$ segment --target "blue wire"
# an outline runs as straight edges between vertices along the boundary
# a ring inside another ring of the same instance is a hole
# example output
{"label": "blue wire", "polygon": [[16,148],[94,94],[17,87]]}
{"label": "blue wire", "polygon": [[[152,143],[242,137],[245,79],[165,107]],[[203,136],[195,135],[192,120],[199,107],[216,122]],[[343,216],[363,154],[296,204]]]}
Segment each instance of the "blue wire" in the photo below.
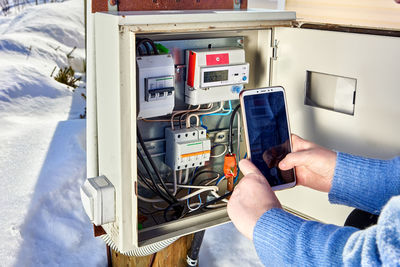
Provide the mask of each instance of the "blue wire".
{"label": "blue wire", "polygon": [[218,143],[214,145],[210,148],[212,149],[218,146],[225,146],[225,145],[221,143]]}
{"label": "blue wire", "polygon": [[235,185],[237,181],[239,176],[240,170],[239,165],[237,168],[237,174],[234,180],[234,183]]}
{"label": "blue wire", "polygon": [[225,177],[226,176],[221,176],[223,177],[220,177],[217,181],[215,185],[218,185]]}
{"label": "blue wire", "polygon": [[[237,175],[234,180],[234,185],[237,181],[239,176],[240,170],[239,166],[237,167],[238,171],[237,169]],[[248,158],[247,157],[247,151],[244,156],[244,159]],[[239,161],[240,159],[240,154],[239,156]]]}
{"label": "blue wire", "polygon": [[[200,116],[200,123],[202,127],[203,125],[203,123],[202,118],[206,116],[215,116],[217,115],[222,116],[226,116],[231,114],[233,110],[231,100],[229,100],[229,108],[228,112],[224,113],[215,113],[203,115]],[[238,179],[240,170],[238,166],[238,170],[237,175],[234,180],[234,183],[236,183]],[[223,176],[217,180],[216,185],[217,185],[226,177],[224,176]],[[247,151],[246,153],[244,158],[248,157],[247,156]],[[200,197],[199,195],[200,203],[201,201]],[[189,192],[190,194],[190,190],[189,188]],[[214,147],[217,146],[216,144]],[[195,172],[197,169],[196,167],[196,169]]]}
{"label": "blue wire", "polygon": [[233,110],[232,108],[232,104],[230,99],[229,101],[229,108],[228,112],[224,113],[215,113],[203,115],[200,116],[200,125],[203,126],[203,123],[202,118],[206,116],[226,116],[231,114]]}

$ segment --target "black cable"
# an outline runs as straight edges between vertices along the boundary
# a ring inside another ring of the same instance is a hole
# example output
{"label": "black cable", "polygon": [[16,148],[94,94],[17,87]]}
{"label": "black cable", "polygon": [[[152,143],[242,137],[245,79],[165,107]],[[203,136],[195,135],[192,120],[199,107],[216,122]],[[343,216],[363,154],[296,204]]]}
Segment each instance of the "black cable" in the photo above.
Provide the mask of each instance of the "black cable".
{"label": "black cable", "polygon": [[138,55],[143,55],[143,51],[141,47],[141,45],[143,45],[146,51],[146,55],[150,55],[151,54],[151,50],[146,46],[144,45],[145,39],[142,39],[136,42],[136,46],[137,52],[140,54]]}
{"label": "black cable", "polygon": [[146,46],[146,43],[148,43],[152,49],[153,50],[153,54],[157,55],[159,54],[157,48],[155,44],[151,39],[145,38],[144,39],[140,39],[136,44],[137,49],[140,45],[143,45],[145,48],[148,55],[151,55],[151,52],[148,46]]}
{"label": "black cable", "polygon": [[145,183],[147,187],[157,195],[159,195],[157,191],[154,186],[150,184],[147,180],[148,179],[143,178],[145,177],[138,169],[138,175],[139,179]]}
{"label": "black cable", "polygon": [[170,204],[173,203],[167,194],[166,196],[165,193],[159,188],[157,183],[152,175],[150,170],[146,163],[144,158],[139,149],[138,147],[137,152],[137,154],[139,159],[144,167],[150,179],[151,179],[154,186],[157,191],[159,196],[165,200]]}
{"label": "black cable", "polygon": [[170,220],[178,219],[184,216],[184,208],[183,204],[179,203],[178,201],[174,202],[170,200],[168,195],[165,195],[165,193],[158,186],[153,176],[151,175],[150,170],[141,153],[139,149],[138,149],[137,153],[139,159],[142,163],[154,186],[157,191],[157,195],[164,199],[169,205],[164,211],[164,218],[166,222],[170,221],[167,217],[167,212],[171,210],[172,207],[174,210],[174,214],[172,219]]}
{"label": "black cable", "polygon": [[[185,214],[184,206],[180,205],[180,203],[171,203],[164,211],[164,218],[166,222],[182,218],[183,217],[188,213],[186,212]],[[204,170],[193,174],[191,180],[191,184],[194,184],[195,180],[201,175],[205,173],[215,173],[219,175],[221,175],[217,172],[212,170]],[[167,214],[172,208],[176,211],[173,213],[172,218],[167,218]],[[215,203],[210,201],[210,203],[205,203],[200,207],[202,208]],[[217,202],[222,199],[224,198],[218,198]],[[224,196],[227,197],[228,195]]]}
{"label": "black cable", "polygon": [[230,196],[233,192],[234,191],[231,191],[219,197],[207,202],[201,205],[200,209],[205,208],[210,205],[214,204]]}
{"label": "black cable", "polygon": [[[138,129],[138,136],[139,142],[140,142],[148,160],[158,179],[161,183],[162,187],[165,191],[166,194],[167,194],[167,197],[173,199],[173,202],[177,202],[176,198],[170,193],[166,185],[161,177],[155,164],[151,156],[146,147]],[[140,150],[138,148],[138,155],[140,155],[140,159],[145,167],[146,170],[148,174],[151,178],[155,187],[157,188],[158,184],[153,177],[149,168],[142,155],[141,154]]]}
{"label": "black cable", "polygon": [[151,46],[153,50],[153,53],[156,55],[160,54],[159,53],[157,48],[155,44],[152,40],[148,39],[147,41]]}
{"label": "black cable", "polygon": [[201,230],[203,231],[196,232],[194,235],[194,238],[193,238],[190,250],[187,255],[187,265],[188,267],[192,267],[197,266],[198,259],[199,253],[202,243],[205,232],[205,230]]}
{"label": "black cable", "polygon": [[217,171],[209,170],[205,170],[201,171],[197,173],[193,176],[191,180],[191,184],[194,184],[195,180],[202,174],[207,173],[214,173],[220,175]]}
{"label": "black cable", "polygon": [[[176,220],[181,218],[185,215],[187,215],[184,212],[184,206],[180,203],[171,203],[164,211],[164,218],[166,222],[173,221],[171,220]],[[174,209],[174,212],[171,219],[168,218],[167,215],[168,212],[172,210],[170,209]]]}
{"label": "black cable", "polygon": [[[151,51],[153,50],[153,46],[147,41],[145,41],[144,43],[143,41],[143,46],[145,47],[148,54],[149,55],[151,55],[152,54]],[[157,53],[154,52],[152,53],[155,54]]]}
{"label": "black cable", "polygon": [[158,169],[153,160],[143,140],[138,127],[137,128],[137,136],[144,152],[153,169],[163,188],[169,196],[173,201],[174,202],[178,202],[178,201],[174,195],[169,191],[160,174],[159,173]]}
{"label": "black cable", "polygon": [[138,52],[139,56],[142,56],[143,55],[143,51],[141,47],[137,46],[137,54]]}
{"label": "black cable", "polygon": [[[235,116],[237,112],[240,107],[240,104],[238,104],[233,111],[230,118],[229,129],[229,141],[228,150],[229,154],[232,154],[233,150],[233,124]],[[239,117],[238,119],[240,119]]]}

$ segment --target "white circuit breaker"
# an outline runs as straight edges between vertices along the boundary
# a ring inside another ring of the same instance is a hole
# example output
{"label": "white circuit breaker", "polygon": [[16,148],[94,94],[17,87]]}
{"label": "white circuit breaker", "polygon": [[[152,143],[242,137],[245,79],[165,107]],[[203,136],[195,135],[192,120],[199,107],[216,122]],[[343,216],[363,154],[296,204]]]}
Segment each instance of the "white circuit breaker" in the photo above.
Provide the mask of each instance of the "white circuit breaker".
{"label": "white circuit breaker", "polygon": [[196,105],[215,102],[238,99],[240,91],[243,89],[243,85],[248,83],[249,71],[249,63],[245,63],[245,53],[243,48],[224,48],[222,49],[211,49],[189,50],[186,53],[187,72],[185,90],[185,101],[187,104]]}
{"label": "white circuit breaker", "polygon": [[174,75],[175,70],[173,58],[171,54],[166,54],[162,55],[150,55],[137,57],[138,77],[139,103],[138,118],[148,118],[166,115],[172,113],[175,104]]}
{"label": "white circuit breaker", "polygon": [[189,128],[173,130],[170,128],[166,128],[165,132],[166,140],[166,162],[168,166],[174,170],[181,170],[200,166],[204,166],[205,162],[210,159],[211,147],[211,142],[207,136],[206,129],[202,127],[192,127]]}

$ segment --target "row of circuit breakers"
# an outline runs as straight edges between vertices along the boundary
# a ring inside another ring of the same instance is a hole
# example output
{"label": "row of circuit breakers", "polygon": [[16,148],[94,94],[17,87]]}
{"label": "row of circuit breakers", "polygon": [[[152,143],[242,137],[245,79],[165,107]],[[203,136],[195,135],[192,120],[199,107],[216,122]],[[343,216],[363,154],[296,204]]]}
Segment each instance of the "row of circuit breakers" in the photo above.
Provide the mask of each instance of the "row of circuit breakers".
{"label": "row of circuit breakers", "polygon": [[[220,48],[212,49],[186,50],[186,74],[184,94],[185,103],[194,107],[204,104],[238,99],[240,92],[248,82],[249,72],[249,64],[245,62],[245,53],[243,48]],[[173,56],[169,53],[168,54],[137,56],[138,90],[138,119],[145,119],[172,114],[175,106],[175,66]],[[179,170],[202,166],[210,159],[211,149],[211,143],[207,136],[206,129],[198,125],[193,127],[175,129],[165,128],[166,148],[166,163],[172,170]]]}

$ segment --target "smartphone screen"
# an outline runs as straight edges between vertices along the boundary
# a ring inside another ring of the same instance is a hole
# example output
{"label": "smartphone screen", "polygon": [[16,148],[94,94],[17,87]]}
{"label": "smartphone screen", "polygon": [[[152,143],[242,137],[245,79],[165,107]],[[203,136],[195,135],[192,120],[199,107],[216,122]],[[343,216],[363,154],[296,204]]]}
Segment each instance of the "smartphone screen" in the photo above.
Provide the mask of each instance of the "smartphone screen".
{"label": "smartphone screen", "polygon": [[281,171],[278,167],[279,162],[291,151],[290,140],[290,135],[286,111],[284,94],[283,90],[263,93],[244,95],[242,100],[244,105],[248,138],[251,160],[254,163],[267,179],[271,187],[295,182],[295,177],[294,170]]}

